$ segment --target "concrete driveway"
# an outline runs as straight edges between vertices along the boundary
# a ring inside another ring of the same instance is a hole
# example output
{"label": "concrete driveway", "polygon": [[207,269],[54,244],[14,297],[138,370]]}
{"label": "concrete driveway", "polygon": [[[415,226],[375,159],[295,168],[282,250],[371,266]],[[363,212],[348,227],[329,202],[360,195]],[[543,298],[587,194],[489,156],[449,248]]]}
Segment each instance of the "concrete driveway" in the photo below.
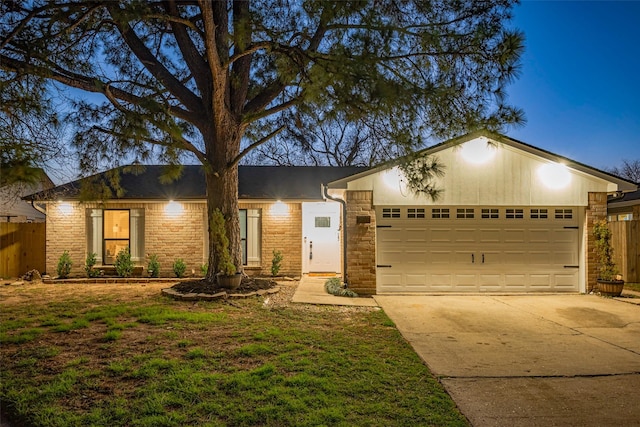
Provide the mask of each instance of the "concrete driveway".
{"label": "concrete driveway", "polygon": [[590,295],[492,296],[389,296],[377,295],[375,299],[397,326],[399,330],[442,383],[463,412],[474,426],[640,426],[640,306],[616,300]]}

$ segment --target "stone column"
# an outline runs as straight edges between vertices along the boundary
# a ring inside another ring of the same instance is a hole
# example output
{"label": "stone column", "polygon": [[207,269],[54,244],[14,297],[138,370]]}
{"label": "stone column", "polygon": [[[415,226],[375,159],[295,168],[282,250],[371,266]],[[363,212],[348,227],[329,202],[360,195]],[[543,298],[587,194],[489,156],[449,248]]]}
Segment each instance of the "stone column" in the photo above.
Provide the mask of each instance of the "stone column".
{"label": "stone column", "polygon": [[586,292],[589,293],[595,288],[597,275],[597,261],[595,247],[595,239],[593,235],[594,226],[596,222],[606,218],[607,212],[607,194],[604,192],[589,192],[588,197],[588,206],[586,210],[584,230],[585,230],[586,243],[585,245],[587,253],[586,256]]}
{"label": "stone column", "polygon": [[346,223],[347,235],[347,270],[349,287],[359,294],[368,295],[376,293],[376,218],[372,200],[373,196],[371,191],[346,191],[347,213]]}

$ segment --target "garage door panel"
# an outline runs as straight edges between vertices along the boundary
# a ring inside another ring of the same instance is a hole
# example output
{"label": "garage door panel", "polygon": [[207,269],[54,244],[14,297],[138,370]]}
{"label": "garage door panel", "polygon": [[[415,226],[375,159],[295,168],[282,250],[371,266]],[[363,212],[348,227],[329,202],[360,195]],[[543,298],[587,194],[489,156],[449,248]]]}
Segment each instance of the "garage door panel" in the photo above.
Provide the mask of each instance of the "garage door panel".
{"label": "garage door panel", "polygon": [[531,289],[540,288],[545,289],[549,289],[551,286],[551,274],[529,274],[529,285]]}
{"label": "garage door panel", "polygon": [[453,233],[454,237],[453,241],[458,244],[463,243],[473,243],[477,240],[476,233],[476,228],[455,228]]}
{"label": "garage door panel", "polygon": [[526,239],[526,229],[504,229],[504,243],[524,243]]}
{"label": "garage door panel", "polygon": [[576,225],[578,216],[569,219],[539,218],[529,217],[529,210],[525,209],[524,215],[517,218],[496,217],[481,219],[476,208],[476,218],[432,218],[428,209],[425,218],[403,219],[380,219],[377,238],[378,264],[393,266],[378,270],[378,292],[481,292],[578,291],[578,269],[565,269],[564,266],[577,266],[579,262],[579,242],[580,230]]}
{"label": "garage door panel", "polygon": [[516,291],[521,290],[525,290],[527,285],[527,274],[504,274],[504,284],[506,289],[509,290]]}
{"label": "garage door panel", "polygon": [[413,287],[417,287],[424,288],[427,284],[427,274],[406,274],[405,277],[406,283],[405,281],[406,286],[410,288]]}
{"label": "garage door panel", "polygon": [[574,284],[577,278],[578,273],[577,270],[573,273],[567,273],[555,274],[555,288],[559,290],[562,289],[572,290],[574,288]]}
{"label": "garage door panel", "polygon": [[438,264],[443,265],[449,265],[453,256],[453,250],[443,250],[439,251],[431,250],[429,253],[429,263],[436,265]]}
{"label": "garage door panel", "polygon": [[430,230],[430,243],[450,243],[453,241],[453,237],[452,228],[448,227],[443,228],[441,227],[435,227]]}

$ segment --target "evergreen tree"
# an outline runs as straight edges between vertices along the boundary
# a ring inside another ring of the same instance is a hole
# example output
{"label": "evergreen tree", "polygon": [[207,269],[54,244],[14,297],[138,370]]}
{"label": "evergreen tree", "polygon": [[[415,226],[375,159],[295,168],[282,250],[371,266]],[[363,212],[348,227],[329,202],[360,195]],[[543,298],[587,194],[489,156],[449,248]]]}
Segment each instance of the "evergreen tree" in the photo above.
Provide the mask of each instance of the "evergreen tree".
{"label": "evergreen tree", "polygon": [[[77,131],[73,141],[81,156],[80,166],[87,172],[133,158],[143,162],[158,159],[177,166],[167,173],[176,176],[183,155],[190,155],[204,165],[209,218],[217,208],[224,214],[234,264],[241,265],[237,188],[239,160],[283,130],[299,114],[313,114],[313,110],[357,124],[363,117],[384,118],[398,130],[398,143],[407,143],[408,129],[421,128],[421,133],[443,138],[481,127],[495,128],[522,120],[522,112],[504,103],[504,89],[516,73],[523,46],[523,35],[507,27],[513,4],[511,0],[481,1],[470,0],[452,1],[389,0],[367,1],[274,0],[183,1],[167,0],[79,1],[16,0],[0,2],[0,66],[3,81],[35,78],[54,87],[72,87],[68,95],[75,98],[72,115]],[[219,257],[211,241],[208,280],[219,270]],[[23,85],[24,97],[36,96],[35,86]]]}

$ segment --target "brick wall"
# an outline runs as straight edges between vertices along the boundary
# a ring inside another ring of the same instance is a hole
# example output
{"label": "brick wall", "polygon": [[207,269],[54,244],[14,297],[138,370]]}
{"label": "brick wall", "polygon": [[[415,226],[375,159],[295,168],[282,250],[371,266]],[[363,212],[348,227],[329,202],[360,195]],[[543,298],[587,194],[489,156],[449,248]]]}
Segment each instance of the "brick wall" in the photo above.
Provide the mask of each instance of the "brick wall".
{"label": "brick wall", "polygon": [[86,256],[85,217],[85,211],[86,205],[72,202],[52,202],[47,205],[46,234],[46,273],[56,277],[57,273],[57,265],[60,257],[65,250],[69,252],[72,262],[71,276],[84,276],[84,272],[83,268]]}
{"label": "brick wall", "polygon": [[[207,262],[208,249],[205,245],[207,241],[206,205],[202,203],[180,203],[182,211],[178,213],[166,213],[166,203],[110,203],[105,206],[86,203],[82,204],[73,202],[62,205],[58,203],[49,203],[48,208],[46,235],[46,272],[55,276],[57,263],[64,250],[68,251],[73,262],[71,277],[80,277],[85,275],[83,268],[87,253],[86,222],[86,210],[92,208],[124,209],[143,208],[145,213],[144,248],[145,260],[140,263],[146,269],[149,255],[156,254],[160,263],[160,277],[173,277],[172,264],[178,258],[182,258],[187,266],[187,274],[200,274],[200,267]],[[302,203],[288,203],[286,211],[273,210],[274,203],[241,203],[240,209],[259,209],[261,213],[261,266],[246,269],[248,274],[270,275],[273,249],[282,251],[283,257],[280,275],[299,276],[302,270]]]}
{"label": "brick wall", "polygon": [[240,202],[240,209],[261,209],[261,266],[257,268],[246,268],[245,273],[253,275],[270,275],[273,255],[273,250],[279,250],[284,254],[279,274],[289,276],[300,276],[302,269],[302,203],[285,203],[286,209],[281,206],[276,208],[274,203],[246,203]]}
{"label": "brick wall", "polygon": [[585,230],[585,245],[587,253],[586,258],[586,293],[592,292],[596,284],[597,272],[597,268],[595,248],[595,240],[593,235],[593,231],[595,222],[606,218],[607,212],[607,195],[603,192],[590,192],[588,195],[588,206],[586,210],[584,230]]}
{"label": "brick wall", "polygon": [[71,277],[85,276],[84,265],[87,253],[86,220],[86,211],[91,208],[126,209],[143,208],[145,212],[144,248],[145,260],[139,263],[146,268],[149,254],[157,254],[160,264],[160,276],[165,277],[174,277],[172,263],[178,258],[182,258],[187,265],[187,275],[194,271],[197,276],[200,272],[200,266],[206,263],[206,254],[204,246],[206,240],[205,203],[181,203],[182,211],[174,214],[166,213],[166,203],[112,203],[102,206],[94,204],[70,202],[63,205],[59,203],[50,203],[47,210],[46,245],[46,269],[49,274],[56,275],[57,263],[64,250],[68,251],[73,262]]}
{"label": "brick wall", "polygon": [[206,224],[206,203],[181,203],[182,212],[170,214],[165,211],[166,203],[150,203],[144,205],[145,211],[145,251],[146,259],[143,265],[146,269],[149,255],[157,254],[160,265],[160,277],[175,277],[172,266],[176,259],[182,258],[187,267],[186,274],[191,275],[192,271],[199,277],[201,266],[207,262],[205,247],[207,229]]}
{"label": "brick wall", "polygon": [[[372,191],[346,191],[347,207],[347,218],[346,222],[347,236],[347,270],[349,287],[359,294],[375,294],[376,288],[375,246],[376,242],[376,216],[372,201]],[[357,216],[370,216],[370,223],[357,224]]]}

